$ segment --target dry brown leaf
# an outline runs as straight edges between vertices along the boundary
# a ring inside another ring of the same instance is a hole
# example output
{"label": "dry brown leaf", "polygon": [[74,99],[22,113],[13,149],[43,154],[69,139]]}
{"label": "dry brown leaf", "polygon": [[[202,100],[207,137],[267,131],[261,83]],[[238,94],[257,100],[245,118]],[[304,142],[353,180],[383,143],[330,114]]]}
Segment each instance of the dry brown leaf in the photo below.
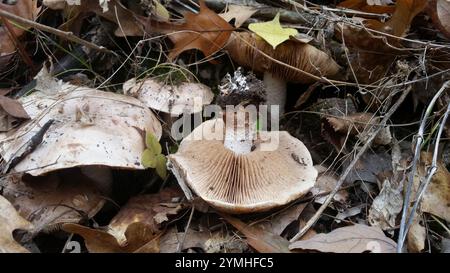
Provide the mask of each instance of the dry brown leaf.
{"label": "dry brown leaf", "polygon": [[[17,0],[16,4],[6,4],[0,1],[0,9],[14,14],[21,17],[31,20],[35,19],[40,10],[37,6],[37,0]],[[13,41],[10,37],[10,33],[6,27],[0,24],[0,56],[10,53],[14,52],[16,49],[15,45]],[[19,37],[24,33],[26,28],[17,27],[10,23],[14,36]]]}
{"label": "dry brown leaf", "polygon": [[215,53],[222,49],[228,40],[234,28],[218,15],[207,7],[204,1],[200,1],[200,12],[197,14],[190,12],[186,12],[184,16],[185,21],[181,24],[162,22],[149,22],[152,24],[149,29],[149,31],[154,31],[156,30],[168,34],[169,39],[174,43],[174,46],[170,52],[168,57],[171,61],[184,51],[192,49],[198,49],[207,57],[211,56]]}
{"label": "dry brown leaf", "polygon": [[188,249],[195,248],[200,248],[206,251],[207,248],[206,243],[211,237],[209,232],[203,231],[199,231],[189,228],[187,232],[179,232],[176,227],[172,227],[160,238],[160,253],[176,253],[181,243],[181,251]]}
{"label": "dry brown leaf", "polygon": [[246,238],[247,243],[257,251],[260,253],[288,253],[290,252],[288,248],[289,242],[285,239],[278,235],[273,234],[262,229],[258,227],[248,225],[236,218],[230,216],[226,214],[220,214],[224,219],[242,233]]}
{"label": "dry brown leaf", "polygon": [[20,124],[21,120],[31,119],[24,109],[21,103],[17,101],[7,97],[0,95],[0,131],[4,132],[9,130],[15,127]]}
{"label": "dry brown leaf", "polygon": [[134,223],[141,223],[146,225],[155,233],[159,232],[162,223],[168,220],[168,217],[176,215],[183,207],[181,200],[184,194],[177,188],[166,188],[155,194],[134,196],[127,203],[110,222],[108,232],[114,236],[121,245],[125,245],[127,241],[125,234],[128,228],[128,226]]}
{"label": "dry brown leaf", "polygon": [[85,242],[86,247],[90,253],[131,253],[135,251],[149,253],[155,253],[159,252],[159,246],[158,242],[159,238],[149,226],[141,223],[134,223],[129,225],[124,235],[127,241],[125,245],[120,244],[114,236],[107,232],[102,230],[89,228],[78,224],[64,224],[63,229],[64,231],[77,234],[83,237]]}
{"label": "dry brown leaf", "polygon": [[390,179],[386,179],[383,184],[382,188],[378,196],[374,199],[371,207],[369,211],[368,220],[371,225],[379,227],[384,230],[394,228],[396,225],[396,220],[399,213],[401,212],[403,203],[402,186],[395,183],[391,183]]}
{"label": "dry brown leaf", "polygon": [[269,217],[265,218],[256,226],[270,233],[277,235],[281,235],[288,225],[289,225],[295,221],[298,221],[300,215],[304,209],[307,205],[307,203],[302,203],[298,204],[295,204],[289,207],[285,208],[280,211],[275,213]]}
{"label": "dry brown leaf", "polygon": [[9,201],[0,195],[0,253],[25,253],[30,252],[15,241],[12,234],[14,230],[22,229],[23,230],[31,230],[34,226],[23,218],[22,218]]}
{"label": "dry brown leaf", "polygon": [[395,7],[388,4],[392,4],[392,1],[388,0],[348,0],[341,2],[338,6],[340,7],[358,10],[370,13],[380,13],[378,14],[387,13],[393,13],[395,9]]}
{"label": "dry brown leaf", "polygon": [[[371,83],[387,75],[397,56],[405,54],[406,53],[396,49],[393,47],[402,47],[399,39],[388,37],[375,33],[370,33],[367,29],[353,27],[346,25],[339,25],[337,37],[342,37],[346,45],[350,50],[350,57],[353,70],[360,83]],[[403,37],[409,28],[413,18],[425,8],[428,0],[397,0],[395,11],[390,19],[384,23],[373,19],[365,20],[364,25],[371,29],[399,37]],[[386,44],[387,39],[390,45]]]}
{"label": "dry brown leaf", "polygon": [[[331,175],[326,173],[326,169],[318,168],[320,167],[315,166],[319,173],[315,186],[311,189],[311,193],[314,195],[332,191],[335,187],[338,181],[338,179],[335,175]],[[348,196],[348,192],[343,190],[338,192],[333,196],[333,200],[342,203],[346,203]],[[328,196],[329,195],[323,195],[325,196],[316,197],[314,200],[316,203],[323,204]]]}
{"label": "dry brown leaf", "polygon": [[415,218],[409,230],[408,229],[407,240],[407,248],[409,252],[414,253],[418,253],[422,251],[425,247],[426,236],[426,232],[425,227],[420,224],[417,218]]}
{"label": "dry brown leaf", "polygon": [[450,39],[450,1],[446,0],[431,0],[429,3],[429,12],[436,27],[439,28],[446,37]]}
{"label": "dry brown leaf", "polygon": [[[446,221],[450,221],[450,173],[447,169],[445,165],[438,161],[437,166],[437,171],[434,175],[427,189],[424,194],[420,204],[421,211],[430,213],[441,218],[445,219]],[[420,159],[420,167],[416,176],[414,180],[417,189],[419,178],[423,180],[427,173],[425,167],[430,167],[432,160],[432,153],[422,152]]]}
{"label": "dry brown leaf", "polygon": [[336,229],[326,234],[318,234],[307,240],[293,242],[289,247],[289,249],[293,250],[297,249],[319,251],[319,252],[350,253],[375,252],[380,253],[396,253],[396,243],[392,240],[385,236],[381,229],[359,224],[355,225]]}
{"label": "dry brown leaf", "polygon": [[234,17],[235,21],[234,25],[237,29],[238,28],[258,10],[253,7],[237,5],[232,4],[228,6],[228,10],[224,13],[218,15],[222,17],[225,21],[230,22]]}
{"label": "dry brown leaf", "polygon": [[47,176],[37,177],[28,176],[26,180],[18,176],[10,175],[4,178],[0,183],[3,188],[4,195],[17,209],[21,216],[35,225],[35,232],[43,231],[51,231],[59,228],[62,223],[69,223],[78,222],[83,219],[87,219],[93,217],[103,206],[105,202],[100,193],[92,184],[88,179],[80,175],[76,169],[71,169],[58,173],[52,173]]}

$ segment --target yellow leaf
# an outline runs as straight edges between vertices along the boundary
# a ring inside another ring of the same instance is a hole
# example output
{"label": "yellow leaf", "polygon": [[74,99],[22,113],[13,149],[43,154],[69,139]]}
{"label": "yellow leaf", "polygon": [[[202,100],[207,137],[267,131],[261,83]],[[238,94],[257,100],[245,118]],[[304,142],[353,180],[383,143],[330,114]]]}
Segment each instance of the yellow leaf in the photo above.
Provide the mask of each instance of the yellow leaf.
{"label": "yellow leaf", "polygon": [[170,17],[170,15],[166,8],[157,0],[153,0],[154,7],[156,15],[160,17],[163,21],[169,21]]}
{"label": "yellow leaf", "polygon": [[147,148],[151,151],[156,155],[161,154],[162,150],[162,148],[160,144],[158,139],[151,133],[150,132],[146,132],[146,144]]}
{"label": "yellow leaf", "polygon": [[294,36],[298,34],[298,30],[291,28],[282,28],[279,20],[280,14],[278,13],[272,21],[261,23],[255,23],[249,24],[249,29],[265,40],[267,42],[275,49],[278,45],[289,39],[290,36]]}
{"label": "yellow leaf", "polygon": [[146,168],[155,168],[157,165],[157,155],[154,154],[153,151],[149,150],[150,149],[145,149],[142,155],[141,161],[142,165]]}
{"label": "yellow leaf", "polygon": [[167,175],[167,170],[166,166],[167,160],[165,156],[161,154],[158,154],[156,158],[156,171],[159,176],[163,179],[165,179]]}

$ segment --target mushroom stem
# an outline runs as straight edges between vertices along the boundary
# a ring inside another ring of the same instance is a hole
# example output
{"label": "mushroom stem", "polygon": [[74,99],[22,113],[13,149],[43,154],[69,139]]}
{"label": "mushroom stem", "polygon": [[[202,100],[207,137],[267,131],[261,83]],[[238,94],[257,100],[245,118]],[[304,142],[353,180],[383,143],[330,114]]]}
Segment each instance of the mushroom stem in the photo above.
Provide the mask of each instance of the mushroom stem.
{"label": "mushroom stem", "polygon": [[224,146],[230,150],[237,154],[246,154],[252,151],[253,142],[255,138],[256,134],[256,118],[249,113],[239,109],[237,113],[225,113],[224,117],[225,125],[225,131]]}
{"label": "mushroom stem", "polygon": [[283,80],[266,71],[264,74],[263,82],[264,82],[266,88],[267,98],[267,106],[279,105],[279,113],[280,115],[284,114],[284,109],[286,101],[286,81]]}

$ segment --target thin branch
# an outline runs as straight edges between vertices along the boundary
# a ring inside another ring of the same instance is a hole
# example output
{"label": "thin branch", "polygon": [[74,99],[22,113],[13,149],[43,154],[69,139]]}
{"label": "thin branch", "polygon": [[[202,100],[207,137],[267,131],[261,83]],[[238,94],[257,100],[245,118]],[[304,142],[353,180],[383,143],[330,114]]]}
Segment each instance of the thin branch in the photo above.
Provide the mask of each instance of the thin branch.
{"label": "thin branch", "polygon": [[51,33],[62,38],[85,46],[102,52],[112,53],[113,52],[102,46],[99,46],[95,44],[82,39],[78,37],[71,32],[67,32],[44,25],[22,17],[16,15],[12,13],[8,12],[4,10],[0,10],[0,17],[3,17],[15,22],[19,23],[25,26],[35,28],[47,32]]}

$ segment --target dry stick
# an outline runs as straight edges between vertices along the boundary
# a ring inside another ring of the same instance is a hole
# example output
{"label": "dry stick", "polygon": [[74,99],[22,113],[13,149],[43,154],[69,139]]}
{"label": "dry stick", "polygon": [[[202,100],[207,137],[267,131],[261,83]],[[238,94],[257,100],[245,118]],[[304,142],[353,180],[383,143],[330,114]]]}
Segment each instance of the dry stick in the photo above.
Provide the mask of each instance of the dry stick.
{"label": "dry stick", "polygon": [[325,201],[318,210],[315,214],[306,224],[289,242],[293,242],[297,240],[303,236],[316,222],[320,217],[323,212],[328,206],[334,196],[339,190],[344,181],[359,159],[370,146],[372,142],[381,129],[385,127],[386,123],[404,100],[409,93],[412,88],[410,86],[405,89],[401,95],[395,103],[386,114],[383,119],[380,123],[378,128],[371,134],[367,141],[358,152],[352,161],[341,176],[332,192],[330,193]]}
{"label": "dry stick", "polygon": [[85,46],[102,52],[106,52],[110,53],[112,52],[103,46],[99,46],[95,44],[82,39],[78,37],[71,32],[67,32],[56,29],[33,21],[16,15],[12,13],[2,10],[0,10],[0,16],[24,25],[30,27],[31,27],[47,32],[51,33],[62,38]]}

